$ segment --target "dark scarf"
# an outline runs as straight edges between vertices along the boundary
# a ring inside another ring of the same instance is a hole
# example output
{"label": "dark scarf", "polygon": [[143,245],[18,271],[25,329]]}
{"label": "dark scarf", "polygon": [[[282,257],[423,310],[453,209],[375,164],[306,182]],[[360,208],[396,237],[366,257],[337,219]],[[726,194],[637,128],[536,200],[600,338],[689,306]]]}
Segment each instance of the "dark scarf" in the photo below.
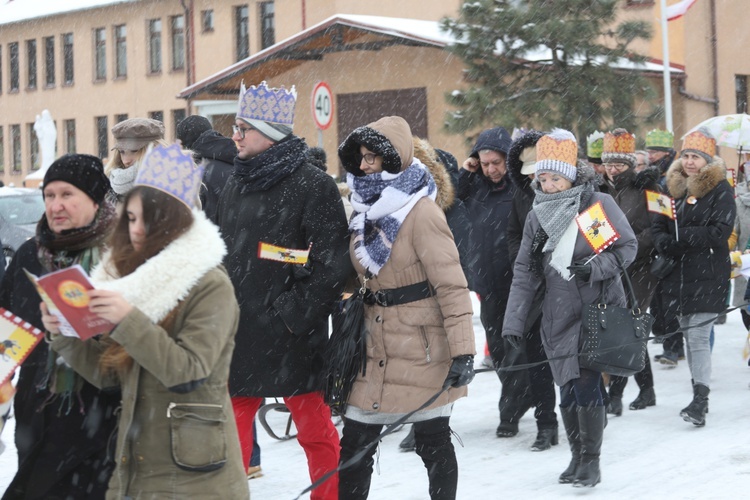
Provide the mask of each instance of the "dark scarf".
{"label": "dark scarf", "polygon": [[246,159],[234,158],[234,170],[233,174],[243,185],[242,192],[253,191],[264,191],[269,189],[284,178],[297,170],[306,160],[307,145],[302,139],[294,135],[290,135],[267,150],[251,158]]}
{"label": "dark scarf", "polygon": [[[44,269],[48,272],[66,268],[76,264],[81,265],[88,274],[98,262],[101,248],[113,227],[116,216],[116,211],[113,205],[105,201],[100,206],[92,223],[84,227],[63,231],[58,235],[49,228],[46,218],[43,216],[37,226],[36,234],[37,250],[37,258]],[[83,379],[70,367],[65,363],[57,363],[58,355],[51,347],[48,352],[46,371],[44,378],[38,386],[38,390],[48,389],[50,393],[44,404],[50,404],[59,394],[61,398],[60,411],[65,407],[65,414],[69,413],[73,406],[73,395],[77,395],[80,404],[79,392],[83,385]],[[81,412],[85,412],[82,405]]]}

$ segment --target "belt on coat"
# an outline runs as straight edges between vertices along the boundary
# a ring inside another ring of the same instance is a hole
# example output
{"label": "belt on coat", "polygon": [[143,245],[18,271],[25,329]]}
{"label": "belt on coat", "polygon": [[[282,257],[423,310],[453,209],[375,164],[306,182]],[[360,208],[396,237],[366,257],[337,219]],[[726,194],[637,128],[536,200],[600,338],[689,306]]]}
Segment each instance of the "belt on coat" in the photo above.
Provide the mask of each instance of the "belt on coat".
{"label": "belt on coat", "polygon": [[370,305],[378,305],[386,307],[404,304],[420,300],[434,296],[434,289],[427,280],[419,283],[393,289],[383,289],[375,291],[366,288],[363,298],[364,303]]}

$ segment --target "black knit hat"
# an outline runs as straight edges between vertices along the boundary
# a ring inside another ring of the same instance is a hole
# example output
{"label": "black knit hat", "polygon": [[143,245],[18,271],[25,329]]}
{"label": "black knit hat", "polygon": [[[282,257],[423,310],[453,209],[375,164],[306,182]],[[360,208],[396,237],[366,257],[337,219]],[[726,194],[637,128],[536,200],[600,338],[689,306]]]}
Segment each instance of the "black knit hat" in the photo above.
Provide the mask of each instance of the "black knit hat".
{"label": "black knit hat", "polygon": [[212,130],[212,126],[210,122],[206,117],[199,115],[190,115],[178,123],[176,131],[177,137],[181,142],[184,149],[192,149],[193,144],[198,137],[204,132],[208,130]]}
{"label": "black knit hat", "polygon": [[480,134],[469,156],[471,157],[478,158],[480,151],[489,150],[499,152],[506,156],[507,156],[512,141],[509,133],[502,127],[497,127],[495,128],[486,130],[481,133]]}
{"label": "black knit hat", "polygon": [[43,187],[54,181],[63,181],[73,185],[87,194],[95,203],[100,204],[104,201],[105,195],[111,190],[110,181],[104,173],[103,164],[98,157],[86,154],[66,154],[52,163],[44,176]]}

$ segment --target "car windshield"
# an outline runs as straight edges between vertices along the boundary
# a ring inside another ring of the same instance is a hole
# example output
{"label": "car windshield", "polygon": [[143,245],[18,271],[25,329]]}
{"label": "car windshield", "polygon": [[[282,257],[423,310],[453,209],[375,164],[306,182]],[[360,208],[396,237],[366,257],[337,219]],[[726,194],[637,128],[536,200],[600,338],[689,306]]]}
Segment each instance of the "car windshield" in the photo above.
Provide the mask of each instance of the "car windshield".
{"label": "car windshield", "polygon": [[16,225],[25,225],[36,224],[44,213],[45,209],[44,201],[40,193],[35,192],[30,194],[6,196],[0,196],[0,213],[6,221]]}

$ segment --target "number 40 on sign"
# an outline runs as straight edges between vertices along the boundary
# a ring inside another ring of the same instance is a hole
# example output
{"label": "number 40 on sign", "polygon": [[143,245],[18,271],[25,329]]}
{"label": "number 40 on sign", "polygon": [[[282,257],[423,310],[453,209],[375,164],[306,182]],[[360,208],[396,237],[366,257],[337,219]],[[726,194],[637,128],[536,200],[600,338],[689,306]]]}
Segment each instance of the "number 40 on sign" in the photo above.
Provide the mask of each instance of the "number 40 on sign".
{"label": "number 40 on sign", "polygon": [[312,94],[312,113],[316,126],[321,130],[325,130],[331,125],[334,112],[334,103],[332,90],[327,83],[321,81],[315,85]]}

